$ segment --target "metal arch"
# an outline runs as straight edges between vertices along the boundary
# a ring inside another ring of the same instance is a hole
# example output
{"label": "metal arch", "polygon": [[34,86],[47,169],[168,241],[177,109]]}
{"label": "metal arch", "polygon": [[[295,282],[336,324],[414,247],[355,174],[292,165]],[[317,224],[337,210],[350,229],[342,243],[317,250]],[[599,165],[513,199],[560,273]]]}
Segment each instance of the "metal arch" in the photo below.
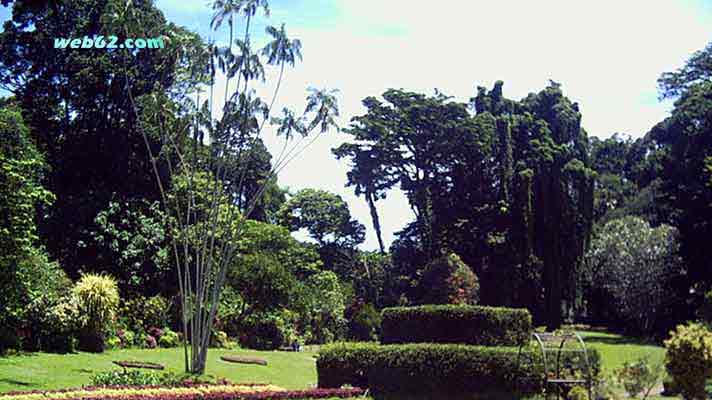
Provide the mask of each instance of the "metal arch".
{"label": "metal arch", "polygon": [[546,354],[545,347],[538,333],[534,332],[536,333],[532,333],[532,335],[537,341],[540,347],[542,353],[544,366],[544,374],[545,380],[548,380],[548,366]]}
{"label": "metal arch", "polygon": [[591,365],[589,360],[588,355],[587,349],[585,343],[581,337],[577,332],[574,332],[578,342],[582,345],[584,358],[586,364],[588,379],[588,383],[589,399],[593,399],[593,375]]}
{"label": "metal arch", "polygon": [[[551,342],[555,342],[560,338],[561,340],[557,349],[556,345],[549,347],[545,346],[540,333],[533,332],[532,335],[536,340],[542,353],[544,368],[544,374],[545,384],[548,389],[550,381],[547,354],[547,349],[553,350],[556,349],[557,353],[555,377],[553,379],[559,380],[560,376],[560,366],[561,356],[565,343],[574,336],[580,346],[581,350],[575,350],[579,353],[583,353],[584,361],[585,361],[587,378],[586,380],[589,398],[592,398],[593,387],[593,376],[590,361],[585,343],[577,331],[561,335],[549,334],[542,334],[555,339]],[[560,396],[560,387],[557,391],[557,397]],[[521,345],[520,347],[520,355],[521,353]]]}

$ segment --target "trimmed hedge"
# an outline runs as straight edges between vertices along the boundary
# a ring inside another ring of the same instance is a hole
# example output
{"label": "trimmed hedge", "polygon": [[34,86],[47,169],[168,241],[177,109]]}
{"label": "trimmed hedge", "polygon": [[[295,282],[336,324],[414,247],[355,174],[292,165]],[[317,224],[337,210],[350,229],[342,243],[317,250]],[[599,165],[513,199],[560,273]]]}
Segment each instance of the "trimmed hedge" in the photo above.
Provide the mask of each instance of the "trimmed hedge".
{"label": "trimmed hedge", "polygon": [[426,306],[386,308],[382,313],[382,344],[419,343],[454,343],[487,346],[517,346],[529,341],[532,330],[532,318],[528,310],[522,309],[476,306],[450,305],[424,305]]}
{"label": "trimmed hedge", "polygon": [[[525,394],[539,393],[543,388],[544,369],[539,349],[524,347],[522,351],[521,366],[518,361],[519,349],[515,347],[491,347],[448,344],[422,344],[380,345],[373,343],[339,343],[323,347],[317,360],[318,386],[324,388],[336,388],[346,385],[368,388],[377,392],[409,393],[414,392],[470,392],[483,393],[492,392],[515,393],[518,389]],[[600,370],[600,358],[597,352],[590,350],[589,355],[593,368],[592,373],[596,376]],[[517,378],[529,377],[525,388]]]}

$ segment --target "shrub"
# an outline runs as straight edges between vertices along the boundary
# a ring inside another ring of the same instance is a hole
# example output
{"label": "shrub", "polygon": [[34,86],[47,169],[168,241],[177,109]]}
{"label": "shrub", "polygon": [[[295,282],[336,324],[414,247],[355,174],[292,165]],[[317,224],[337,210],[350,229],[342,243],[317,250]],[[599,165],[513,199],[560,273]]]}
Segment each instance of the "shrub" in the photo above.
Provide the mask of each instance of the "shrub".
{"label": "shrub", "polygon": [[[361,387],[368,387],[379,392],[441,392],[449,390],[463,392],[488,390],[494,388],[507,392],[513,392],[516,388],[517,378],[529,375],[536,377],[544,375],[540,354],[536,351],[526,355],[535,361],[520,369],[517,347],[491,347],[448,344],[423,344],[383,345],[368,343],[340,343],[322,347],[317,360],[318,387],[339,387],[346,384]],[[536,385],[526,388],[527,394],[541,391],[543,382],[539,381]],[[594,371],[600,370],[600,365],[594,365]],[[524,347],[524,352],[532,351]]]}
{"label": "shrub", "polygon": [[169,328],[164,328],[163,333],[158,340],[158,344],[162,347],[166,348],[177,347],[180,343],[180,339],[178,333],[174,332]]}
{"label": "shrub", "polygon": [[679,386],[681,393],[685,399],[707,399],[707,394],[705,388],[706,379],[712,378],[712,333],[705,325],[698,323],[690,323],[686,325],[679,325],[675,331],[671,332],[671,338],[665,341],[666,353],[666,366],[668,374]]}
{"label": "shrub", "polygon": [[579,386],[574,386],[574,387],[570,389],[567,396],[567,400],[589,400],[589,396],[588,391],[586,388]]}
{"label": "shrub", "polygon": [[214,331],[211,336],[211,346],[218,348],[230,348],[234,346],[234,342],[231,342],[226,332],[220,331]]}
{"label": "shrub", "polygon": [[104,348],[104,336],[110,329],[114,321],[119,301],[119,295],[116,281],[109,276],[86,274],[79,281],[72,290],[73,296],[77,299],[81,324],[80,344],[83,350],[94,352],[102,352]]}
{"label": "shrub", "polygon": [[41,296],[33,301],[28,308],[27,312],[30,317],[27,322],[31,330],[34,343],[31,347],[32,350],[40,350],[64,353],[75,351],[79,316],[78,303],[74,297],[68,295],[55,299],[51,296]]}
{"label": "shrub", "polygon": [[125,325],[130,329],[136,331],[149,331],[151,328],[169,326],[169,322],[170,302],[163,296],[158,295],[150,297],[137,296],[123,302],[120,313],[120,315]]}
{"label": "shrub", "polygon": [[663,374],[662,363],[651,363],[648,357],[642,357],[635,361],[626,361],[621,368],[616,371],[618,381],[625,390],[629,397],[636,397],[643,392],[644,398],[648,396],[652,390],[659,382]]}
{"label": "shrub", "polygon": [[252,324],[244,334],[240,338],[240,342],[241,346],[253,349],[262,350],[273,350],[277,349],[285,344],[285,337],[278,321],[272,320],[266,320],[264,321],[258,321]]}
{"label": "shrub", "polygon": [[163,384],[160,374],[138,370],[119,371],[115,370],[114,371],[102,372],[96,374],[91,378],[92,385],[101,386],[119,386],[117,385],[128,386],[155,385]]}
{"label": "shrub", "polygon": [[107,338],[105,343],[107,349],[116,349],[121,348],[121,340],[119,337],[115,336],[109,336],[111,337]]}
{"label": "shrub", "polygon": [[117,336],[121,341],[121,347],[126,348],[130,347],[135,345],[135,340],[136,336],[134,332],[129,330],[121,330],[117,331]]}
{"label": "shrub", "polygon": [[671,378],[670,377],[666,377],[663,381],[663,391],[661,394],[664,396],[676,396],[680,394],[680,388],[678,384]]}
{"label": "shrub", "polygon": [[158,344],[156,338],[148,334],[142,334],[141,337],[141,347],[149,349],[153,349],[158,347]]}
{"label": "shrub", "polygon": [[[67,305],[72,283],[57,262],[52,262],[43,249],[32,248],[14,264],[14,275],[4,277],[9,280],[0,284],[0,292],[8,291],[0,294],[0,324],[12,331],[22,332],[22,349],[30,351],[40,351],[65,352],[72,351],[76,330],[76,315],[64,317],[64,311],[68,311]],[[3,321],[3,315],[10,316],[10,320]],[[15,297],[14,301],[8,297]]]}
{"label": "shrub", "polygon": [[161,329],[156,327],[152,327],[147,330],[147,332],[148,334],[156,339],[160,339],[160,338],[164,333],[165,332]]}
{"label": "shrub", "polygon": [[479,299],[479,285],[477,277],[467,265],[454,252],[441,256],[431,261],[424,269],[420,281],[421,290],[423,294],[422,303],[427,304],[476,304]]}
{"label": "shrub", "polygon": [[379,338],[381,326],[381,315],[372,304],[357,304],[352,308],[348,324],[349,330],[349,335],[351,339],[363,341],[375,341]]}
{"label": "shrub", "polygon": [[525,309],[500,308],[479,306],[430,305],[426,306],[388,308],[383,310],[382,333],[382,344],[431,342],[436,343],[457,343],[490,346],[500,346],[517,345],[528,342],[532,329],[532,321],[530,313]]}

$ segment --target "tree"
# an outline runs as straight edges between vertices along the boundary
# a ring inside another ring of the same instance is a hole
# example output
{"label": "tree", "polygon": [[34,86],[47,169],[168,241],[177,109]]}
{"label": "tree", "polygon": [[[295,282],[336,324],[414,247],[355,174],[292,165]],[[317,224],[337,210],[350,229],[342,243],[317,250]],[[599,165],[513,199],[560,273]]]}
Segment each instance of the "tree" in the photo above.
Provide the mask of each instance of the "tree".
{"label": "tree", "polygon": [[6,338],[14,335],[14,331],[19,325],[28,306],[43,289],[48,292],[49,287],[62,279],[56,271],[58,267],[48,261],[44,250],[38,249],[37,223],[36,216],[44,214],[38,212],[51,204],[55,196],[42,186],[41,181],[46,169],[44,158],[31,141],[28,130],[19,112],[15,109],[3,106],[0,110],[0,249],[0,301],[3,305],[0,310],[0,352],[14,343],[6,343]]}
{"label": "tree", "polygon": [[98,249],[98,263],[103,264],[103,271],[117,278],[119,286],[125,296],[142,295],[151,296],[161,293],[175,293],[175,284],[169,278],[168,242],[165,217],[160,209],[160,202],[149,203],[145,199],[121,203],[112,201],[107,208],[99,212],[95,219],[95,226],[91,233],[93,241],[92,246]]}
{"label": "tree", "polygon": [[588,306],[590,311],[597,314],[599,319],[606,310],[613,319],[604,322],[614,323],[636,334],[651,334],[669,327],[670,311],[679,299],[671,288],[671,282],[685,274],[682,263],[677,254],[679,246],[676,229],[666,224],[653,228],[645,221],[633,215],[619,219],[610,221],[598,230],[586,255],[585,269],[581,277],[586,280]]}
{"label": "tree", "polygon": [[[100,270],[102,266],[96,263],[98,249],[92,245],[91,231],[98,213],[108,207],[110,201],[159,200],[159,193],[147,170],[150,164],[126,90],[127,84],[136,97],[153,92],[157,87],[175,88],[178,79],[183,82],[181,53],[168,51],[143,51],[136,53],[116,48],[66,49],[54,48],[54,38],[101,35],[107,43],[110,35],[117,35],[119,44],[126,38],[161,38],[168,48],[181,48],[180,43],[192,40],[198,36],[167,22],[159,9],[150,1],[131,2],[129,9],[136,9],[128,23],[127,2],[122,0],[62,0],[47,2],[20,0],[12,2],[12,19],[6,21],[0,34],[0,86],[14,95],[37,146],[45,155],[49,168],[43,177],[43,184],[58,197],[48,212],[48,217],[38,222],[41,236],[52,257],[58,260],[73,278],[78,278],[80,270]],[[159,163],[159,169],[165,182],[165,166]],[[158,146],[153,137],[149,137],[150,146]]]}
{"label": "tree", "polygon": [[279,219],[282,225],[286,226],[291,231],[297,231],[301,229],[306,229],[314,240],[321,246],[332,244],[352,247],[363,242],[365,229],[360,223],[352,218],[346,202],[339,196],[322,190],[305,189],[300,191],[283,205],[279,212]]}
{"label": "tree", "polygon": [[712,155],[712,82],[708,79],[712,73],[712,44],[702,51],[695,53],[680,70],[663,74],[660,81],[662,95],[676,98],[675,105],[670,116],[651,129],[646,138],[657,148],[656,160],[659,164],[659,183],[656,201],[665,206],[662,220],[676,226],[680,233],[680,251],[688,270],[688,281],[677,288],[678,293],[691,298],[697,304],[679,310],[681,318],[691,318],[690,309],[697,308],[705,292],[712,287],[709,271],[712,252],[707,244],[707,239],[712,233],[712,188],[709,184],[709,160]]}
{"label": "tree", "polygon": [[240,307],[232,322],[238,326],[253,314],[269,312],[290,307],[294,304],[298,283],[319,272],[322,266],[318,253],[311,248],[300,243],[292,237],[284,227],[253,221],[246,221],[244,230],[237,244],[236,254],[227,274],[226,284],[242,297]]}
{"label": "tree", "polygon": [[12,260],[16,261],[21,258],[37,243],[36,218],[37,207],[50,205],[54,199],[54,195],[42,186],[41,181],[47,170],[42,154],[36,149],[29,136],[29,132],[20,114],[16,109],[0,108],[0,222],[0,247],[4,250],[0,260],[4,266]]}
{"label": "tree", "polygon": [[530,307],[536,319],[554,329],[562,323],[564,311],[572,312],[577,295],[576,272],[588,243],[593,221],[593,183],[596,175],[590,164],[587,133],[581,127],[581,117],[577,105],[564,96],[559,84],[552,82],[550,86],[519,101],[507,100],[502,93],[503,82],[497,82],[491,91],[481,86],[472,101],[473,115],[468,105],[456,102],[439,92],[430,96],[396,90],[387,90],[380,99],[369,97],[363,101],[367,113],[353,119],[347,131],[354,139],[333,150],[338,158],[349,158],[353,166],[349,174],[349,185],[356,186],[356,193],[381,198],[398,185],[408,199],[416,219],[399,233],[391,249],[398,274],[404,277],[403,291],[412,290],[415,273],[447,247],[459,255],[481,280],[481,301],[485,304],[501,304]]}
{"label": "tree", "polygon": [[[198,53],[207,55],[207,60],[201,57],[191,58],[198,83],[183,95],[184,99],[194,95],[196,101],[181,105],[164,96],[145,96],[138,98],[130,89],[127,94],[135,116],[142,121],[140,128],[172,232],[172,255],[178,274],[181,297],[184,336],[190,340],[190,349],[185,348],[186,370],[199,375],[205,371],[209,341],[219,302],[220,294],[230,266],[235,258],[247,219],[251,217],[269,182],[316,138],[307,139],[312,132],[325,133],[335,124],[338,108],[334,92],[310,89],[304,112],[298,116],[285,108],[280,118],[270,118],[277,91],[270,102],[262,101],[255,92],[255,84],[266,79],[263,61],[282,63],[281,57],[291,57],[290,52],[262,53],[252,50],[250,23],[260,7],[268,11],[268,2],[261,0],[247,1],[216,1],[213,6],[216,11],[212,26],[217,29],[226,17],[230,26],[230,44],[214,52],[209,49]],[[276,158],[270,171],[246,204],[239,208],[233,193],[241,193],[247,171],[245,160],[251,155],[267,121],[277,125],[277,134],[284,139],[284,151]],[[181,197],[172,198],[167,196],[159,167],[159,160],[166,163],[169,177],[182,177]],[[214,119],[216,108],[213,97],[217,67],[227,76],[221,118]],[[233,25],[237,13],[245,20],[245,36],[233,41]],[[162,146],[158,148],[151,147],[151,136],[155,134]],[[156,130],[147,120],[165,121]],[[206,91],[210,94],[202,102],[199,95]],[[234,91],[230,84],[235,76],[237,80]],[[175,159],[165,158],[165,154],[176,155]]]}
{"label": "tree", "polygon": [[477,304],[479,297],[479,284],[477,278],[470,268],[454,253],[449,253],[435,259],[428,264],[423,271],[420,283],[422,294],[421,302],[425,304]]}

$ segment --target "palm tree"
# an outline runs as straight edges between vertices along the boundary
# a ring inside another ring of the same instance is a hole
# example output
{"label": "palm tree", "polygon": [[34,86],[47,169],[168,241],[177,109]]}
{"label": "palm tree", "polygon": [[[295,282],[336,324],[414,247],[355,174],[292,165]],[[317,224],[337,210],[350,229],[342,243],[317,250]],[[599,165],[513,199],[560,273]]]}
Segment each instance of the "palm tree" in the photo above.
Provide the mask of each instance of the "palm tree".
{"label": "palm tree", "polygon": [[309,94],[307,98],[307,104],[305,113],[316,112],[315,116],[308,126],[309,131],[319,126],[322,133],[326,132],[331,127],[338,127],[335,118],[339,116],[338,103],[336,96],[338,89],[317,89],[309,86],[308,90]]}
{"label": "palm tree", "polygon": [[271,65],[280,65],[280,71],[279,76],[270,108],[271,111],[282,81],[285,65],[289,64],[294,67],[297,59],[302,60],[302,55],[301,51],[302,45],[299,39],[290,40],[286,33],[285,26],[283,23],[279,30],[272,26],[267,26],[266,32],[274,39],[263,48],[261,52],[263,56],[267,57],[267,63]]}

